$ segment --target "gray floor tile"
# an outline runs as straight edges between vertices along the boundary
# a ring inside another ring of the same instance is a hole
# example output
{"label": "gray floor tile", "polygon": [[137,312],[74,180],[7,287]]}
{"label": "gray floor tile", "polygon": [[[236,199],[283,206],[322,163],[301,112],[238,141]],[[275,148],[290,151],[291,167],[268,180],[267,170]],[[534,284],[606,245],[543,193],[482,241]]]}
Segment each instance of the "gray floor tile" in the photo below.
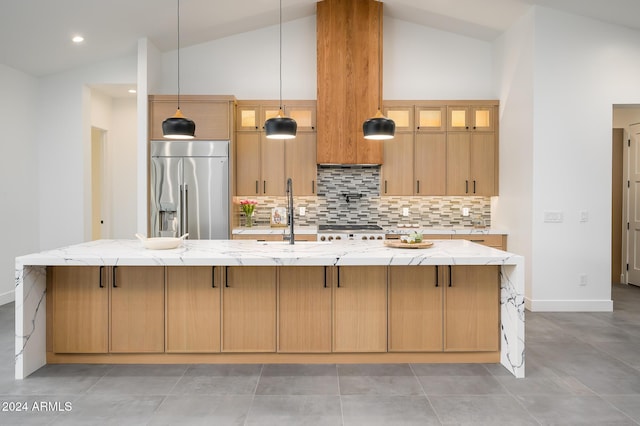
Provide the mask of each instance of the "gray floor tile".
{"label": "gray floor tile", "polygon": [[418,376],[418,380],[427,396],[436,395],[478,395],[501,394],[506,394],[507,390],[493,376]]}
{"label": "gray floor tile", "polygon": [[439,421],[425,396],[387,396],[349,395],[341,397],[344,425],[440,425]]}
{"label": "gray floor tile", "polygon": [[48,364],[39,369],[30,376],[28,377],[104,377],[109,371],[113,369],[113,365],[99,364]]}
{"label": "gray floor tile", "polygon": [[179,380],[175,387],[171,390],[171,394],[178,395],[250,395],[254,394],[259,380],[259,376],[185,376]]}
{"label": "gray floor tile", "polygon": [[523,396],[518,397],[520,401],[525,407],[537,420],[543,424],[588,424],[593,425],[634,424],[631,419],[607,402],[600,398],[593,396],[567,396],[555,395],[551,396],[537,395],[530,395],[525,397]]}
{"label": "gray floor tile", "polygon": [[339,376],[340,395],[425,395],[420,384],[415,376]]}
{"label": "gray floor tile", "polygon": [[414,376],[413,372],[408,364],[337,364],[338,376]]}
{"label": "gray floor tile", "polygon": [[67,413],[63,413],[56,417],[52,424],[65,426],[72,425],[81,425],[85,426],[92,425],[135,425],[146,424],[151,418],[154,412],[160,405],[164,398],[163,396],[139,396],[132,398],[128,395],[100,395],[92,394],[80,397],[73,403],[73,410]]}
{"label": "gray floor tile", "polygon": [[339,395],[338,376],[262,376],[260,379],[256,392],[259,395]]}
{"label": "gray floor tile", "polygon": [[166,396],[162,403],[153,414],[149,421],[149,425],[157,426],[164,425],[168,426],[179,425],[213,425],[220,426],[243,425],[252,403],[253,395],[241,396],[201,396],[197,395],[179,396]]}
{"label": "gray floor tile", "polygon": [[525,380],[518,379],[514,377],[508,377],[505,376],[496,378],[512,395],[573,395],[577,393],[572,386],[563,378],[555,376],[551,377],[546,377],[528,378]]}
{"label": "gray floor tile", "polygon": [[259,376],[263,368],[262,364],[196,364],[194,365],[190,365],[184,375],[187,376],[209,376],[213,377],[236,376]]}
{"label": "gray floor tile", "polygon": [[265,364],[262,370],[262,377],[269,376],[337,376],[337,366],[334,364]]}
{"label": "gray floor tile", "polygon": [[106,375],[109,377],[132,377],[136,378],[143,377],[180,377],[184,375],[189,366],[180,364],[176,365],[169,364],[167,365],[146,365],[134,364],[132,365],[113,365]]}
{"label": "gray floor tile", "polygon": [[606,400],[618,409],[637,422],[640,423],[640,395],[621,395],[617,396],[609,396],[605,397]]}
{"label": "gray floor tile", "polygon": [[[416,376],[489,376],[490,372],[485,368],[483,364],[411,364],[411,367]],[[503,366],[505,373],[511,375]]]}
{"label": "gray floor tile", "polygon": [[76,395],[83,394],[93,387],[102,378],[98,377],[81,377],[76,376],[64,377],[30,377],[23,380],[14,381],[11,379],[0,382],[0,392],[11,395]]}
{"label": "gray floor tile", "polygon": [[258,425],[262,426],[279,425],[342,425],[340,397],[334,396],[280,396],[256,395],[246,420],[246,425]]}
{"label": "gray floor tile", "polygon": [[114,395],[135,395],[139,396],[148,395],[168,395],[181,378],[178,377],[164,377],[142,376],[138,377],[126,376],[122,376],[112,377],[106,376],[99,379],[87,392],[91,394]]}
{"label": "gray floor tile", "polygon": [[538,425],[538,423],[513,397],[505,395],[486,395],[482,396],[430,396],[429,399],[436,414],[443,424],[470,425]]}

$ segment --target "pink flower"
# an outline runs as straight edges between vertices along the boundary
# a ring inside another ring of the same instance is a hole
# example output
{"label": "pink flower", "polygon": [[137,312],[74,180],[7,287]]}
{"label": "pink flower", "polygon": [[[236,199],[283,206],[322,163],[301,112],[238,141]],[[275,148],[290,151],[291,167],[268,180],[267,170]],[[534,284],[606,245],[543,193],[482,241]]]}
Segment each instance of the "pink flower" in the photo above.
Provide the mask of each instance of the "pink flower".
{"label": "pink flower", "polygon": [[252,215],[255,207],[258,203],[258,201],[245,199],[246,200],[240,200],[240,205],[243,212],[248,216]]}

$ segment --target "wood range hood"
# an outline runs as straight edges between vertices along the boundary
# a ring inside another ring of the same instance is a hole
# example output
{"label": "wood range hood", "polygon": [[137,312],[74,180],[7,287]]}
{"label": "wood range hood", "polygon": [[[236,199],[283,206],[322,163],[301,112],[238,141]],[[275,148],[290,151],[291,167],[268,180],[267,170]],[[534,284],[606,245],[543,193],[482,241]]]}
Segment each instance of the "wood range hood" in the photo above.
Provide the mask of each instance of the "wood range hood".
{"label": "wood range hood", "polygon": [[373,116],[381,105],[378,105],[382,88],[380,71],[382,31],[381,19],[382,15],[382,3],[374,0],[325,0],[317,2],[317,164],[383,164],[383,142],[364,139],[362,128],[364,121]]}

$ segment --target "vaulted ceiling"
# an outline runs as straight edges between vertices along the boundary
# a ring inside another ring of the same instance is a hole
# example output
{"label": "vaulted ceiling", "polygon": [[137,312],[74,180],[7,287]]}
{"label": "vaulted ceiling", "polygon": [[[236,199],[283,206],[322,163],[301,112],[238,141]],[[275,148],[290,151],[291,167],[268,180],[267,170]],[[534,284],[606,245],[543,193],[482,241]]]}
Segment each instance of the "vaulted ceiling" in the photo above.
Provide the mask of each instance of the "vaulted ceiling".
{"label": "vaulted ceiling", "polygon": [[[176,0],[2,0],[0,20],[0,63],[36,76],[42,76],[130,54],[135,54],[138,39],[146,37],[162,51],[176,49]],[[443,30],[489,41],[496,38],[534,5],[540,5],[640,30],[640,0],[385,0],[385,14],[392,17]],[[183,47],[263,27],[277,24],[279,0],[181,0],[181,46]],[[315,0],[283,0],[283,19],[287,21],[315,14]],[[83,45],[73,45],[70,39],[74,34],[82,34],[85,38]]]}

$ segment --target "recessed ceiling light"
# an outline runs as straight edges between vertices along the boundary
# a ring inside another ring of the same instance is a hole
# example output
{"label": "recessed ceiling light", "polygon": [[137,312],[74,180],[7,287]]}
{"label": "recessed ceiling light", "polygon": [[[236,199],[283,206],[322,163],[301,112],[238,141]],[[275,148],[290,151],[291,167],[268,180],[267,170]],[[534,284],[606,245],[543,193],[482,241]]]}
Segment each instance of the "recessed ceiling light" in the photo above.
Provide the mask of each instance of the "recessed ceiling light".
{"label": "recessed ceiling light", "polygon": [[133,94],[137,93],[136,89],[129,89],[128,92],[132,94]]}
{"label": "recessed ceiling light", "polygon": [[84,41],[84,37],[77,35],[72,38],[72,41],[75,43],[82,43]]}

